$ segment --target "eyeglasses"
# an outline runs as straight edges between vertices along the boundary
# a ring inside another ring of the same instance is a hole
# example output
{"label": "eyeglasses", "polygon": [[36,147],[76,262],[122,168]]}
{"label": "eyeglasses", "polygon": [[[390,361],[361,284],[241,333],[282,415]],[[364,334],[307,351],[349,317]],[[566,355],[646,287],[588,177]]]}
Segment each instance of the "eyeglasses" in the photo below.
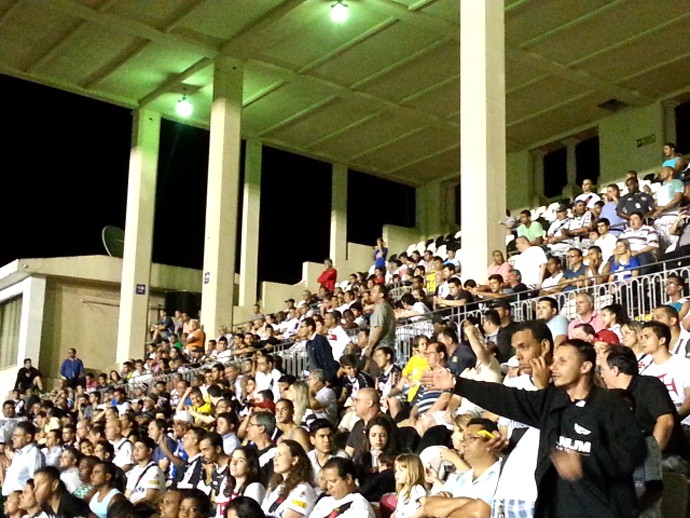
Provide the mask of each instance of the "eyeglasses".
{"label": "eyeglasses", "polygon": [[252,422],[248,423],[247,427],[256,426],[262,426],[257,423],[250,423]]}
{"label": "eyeglasses", "polygon": [[480,440],[484,441],[483,437],[482,437],[478,435],[464,435],[462,439],[462,442],[466,442]]}

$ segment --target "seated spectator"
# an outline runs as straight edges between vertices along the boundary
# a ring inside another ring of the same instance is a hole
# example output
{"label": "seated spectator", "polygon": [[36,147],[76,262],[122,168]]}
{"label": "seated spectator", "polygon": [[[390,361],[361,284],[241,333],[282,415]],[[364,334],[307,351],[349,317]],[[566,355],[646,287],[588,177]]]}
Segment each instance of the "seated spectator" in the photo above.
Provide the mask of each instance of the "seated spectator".
{"label": "seated spectator", "polygon": [[562,290],[560,285],[563,281],[563,273],[561,261],[557,257],[549,256],[546,269],[547,276],[542,283],[542,288],[539,295],[546,295],[554,293],[558,293]]}
{"label": "seated spectator", "polygon": [[626,390],[634,397],[636,404],[633,410],[645,436],[653,436],[664,454],[664,466],[671,469],[681,467],[682,472],[687,472],[687,463],[690,459],[690,447],[680,424],[680,418],[667,390],[663,383],[653,376],[639,376],[637,360],[633,351],[627,347],[614,344],[606,355],[606,361],[601,364],[601,373],[602,379],[608,388]]}
{"label": "seated spectator", "polygon": [[60,474],[60,478],[64,483],[68,492],[73,495],[81,485],[79,463],[82,457],[82,456],[75,448],[67,448],[62,451],[59,464]]}
{"label": "seated spectator", "polygon": [[520,224],[517,229],[517,237],[526,237],[530,245],[535,246],[539,246],[543,243],[544,231],[542,226],[539,222],[531,220],[531,212],[528,210],[521,211],[519,216]]}
{"label": "seated spectator", "polygon": [[308,452],[311,448],[308,435],[304,428],[294,422],[294,405],[292,401],[288,399],[279,399],[275,405],[276,427],[281,432],[280,436],[281,440],[286,439],[295,440]]}
{"label": "seated spectator", "polygon": [[327,386],[324,372],[320,369],[315,369],[310,371],[307,381],[309,389],[309,403],[317,418],[324,418],[335,424],[337,423],[337,416],[338,412],[337,405],[337,399],[333,390]]}
{"label": "seated spectator", "polygon": [[178,518],[180,505],[182,498],[182,491],[176,489],[168,488],[165,492],[159,506],[160,518]]}
{"label": "seated spectator", "polygon": [[568,326],[568,336],[569,338],[573,337],[573,333],[576,326],[583,324],[590,324],[596,333],[605,327],[604,318],[594,310],[594,298],[588,293],[581,292],[576,295],[575,302],[576,313],[575,317]]}
{"label": "seated spectator", "polygon": [[336,457],[349,458],[346,452],[337,448],[334,441],[334,435],[335,429],[334,425],[325,419],[317,419],[312,422],[309,433],[312,449],[308,451],[307,455],[312,465],[314,476],[314,484],[318,484],[319,475],[329,460]]}
{"label": "seated spectator", "polygon": [[520,254],[516,256],[513,267],[521,272],[522,282],[530,289],[540,289],[546,268],[547,259],[543,250],[539,247],[530,245],[528,241],[525,237],[518,237],[515,241],[516,246]]}
{"label": "seated spectator", "polygon": [[611,265],[608,281],[618,283],[639,276],[641,270],[639,261],[632,253],[630,249],[630,244],[628,240],[620,238],[617,242],[613,261]]}
{"label": "seated spectator", "polygon": [[640,374],[657,377],[663,382],[684,426],[690,424],[690,386],[690,360],[680,355],[672,354],[668,349],[671,339],[671,332],[668,326],[659,322],[652,321],[643,324],[640,339],[644,353],[651,355],[652,361]]}
{"label": "seated spectator", "polygon": [[654,227],[659,239],[659,245],[662,252],[671,245],[676,243],[677,239],[670,231],[670,230],[679,212],[679,207],[684,198],[684,186],[682,181],[674,178],[674,172],[673,167],[663,166],[659,174],[659,179],[663,182],[654,195],[655,201],[655,208],[653,213],[654,221]]}
{"label": "seated spectator", "polygon": [[380,456],[387,454],[397,454],[399,451],[398,446],[397,429],[390,419],[385,416],[378,416],[371,419],[366,427],[363,431],[363,439],[361,449],[353,458],[354,463],[359,469],[358,477],[361,485],[364,485],[373,478],[378,478]]}
{"label": "seated spectator", "polygon": [[592,225],[592,213],[587,210],[586,204],[582,199],[574,202],[572,209],[572,217],[569,218],[567,226],[561,230],[563,236],[569,239],[570,247],[580,245],[583,239],[587,239]]}
{"label": "seated spectator", "polygon": [[505,260],[503,252],[500,250],[494,250],[492,253],[493,262],[489,266],[487,275],[489,277],[496,274],[500,275],[504,278],[511,267],[509,263]]}
{"label": "seated spectator", "polygon": [[42,376],[39,370],[32,366],[32,361],[30,358],[26,358],[23,363],[23,367],[18,370],[15,385],[15,389],[19,390],[21,393],[25,393],[27,389],[32,388],[38,389],[39,391],[43,391]]}
{"label": "seated spectator", "polygon": [[[41,515],[52,516],[89,516],[89,504],[69,493],[64,484],[60,479],[58,469],[54,467],[45,467],[36,471],[33,478],[34,492],[34,496],[36,500],[40,505],[42,511]],[[105,518],[105,514],[103,516],[93,513],[100,518]]]}
{"label": "seated spectator", "polygon": [[563,291],[571,291],[582,286],[581,282],[585,275],[587,267],[583,263],[582,251],[578,248],[570,248],[567,253],[568,263],[563,275],[564,283]]}
{"label": "seated spectator", "polygon": [[[491,274],[488,279],[488,284],[479,286],[470,290],[472,294],[479,298],[481,300],[507,297],[508,293],[504,289],[505,284],[504,281],[504,277],[499,274]],[[512,270],[509,264],[506,270],[506,275],[509,275]]]}
{"label": "seated spectator", "polygon": [[476,418],[470,420],[465,430],[462,441],[463,460],[471,467],[466,470],[458,471],[450,476],[443,486],[440,493],[436,495],[422,498],[422,515],[442,518],[453,515],[461,511],[466,516],[490,516],[494,495],[499,480],[501,461],[496,451],[487,445],[488,438],[499,432],[495,422],[482,418]]}
{"label": "seated spectator", "polygon": [[625,183],[628,193],[621,198],[617,208],[617,213],[619,217],[629,222],[631,215],[636,212],[642,215],[643,219],[649,217],[653,212],[655,203],[653,198],[649,193],[639,191],[639,180],[635,177],[628,177]]}
{"label": "seated spectator", "polygon": [[[92,514],[99,518],[107,518],[110,507],[116,502],[122,500],[126,499],[118,487],[122,484],[117,479],[117,466],[111,462],[103,461],[96,463],[92,471],[92,476],[91,480],[95,490],[94,494],[89,503],[89,507]],[[39,486],[38,479],[35,483]],[[78,516],[86,516],[84,515],[75,515]]]}
{"label": "seated spectator", "polygon": [[358,369],[359,361],[356,355],[352,354],[341,356],[340,362],[341,367],[344,373],[342,380],[342,389],[341,394],[338,400],[339,407],[350,408],[354,405],[355,400],[360,389],[375,386],[375,382],[371,376],[365,371]]}
{"label": "seated spectator", "polygon": [[585,284],[589,286],[607,283],[609,276],[611,266],[611,262],[603,260],[601,249],[596,245],[589,246],[587,257],[588,262],[585,273]]}
{"label": "seated spectator", "polygon": [[261,479],[261,470],[256,449],[248,446],[241,446],[234,450],[229,461],[230,468],[229,476],[225,477],[218,494],[217,501],[216,518],[224,518],[226,507],[238,498],[244,497],[252,499],[258,504],[262,504],[266,491]]}
{"label": "seated spectator", "polygon": [[612,331],[618,336],[619,340],[622,340],[622,326],[628,322],[629,320],[626,310],[622,305],[615,303],[602,308],[601,312],[605,325],[605,329]]}
{"label": "seated spectator", "polygon": [[[610,231],[616,239],[625,227],[626,221],[617,214],[617,208],[620,201],[620,189],[617,184],[614,183],[607,186],[606,195],[606,202],[602,208],[602,211],[599,220],[606,219],[610,227]],[[600,235],[602,234],[597,224],[597,229]]]}
{"label": "seated spectator", "polygon": [[198,489],[190,489],[183,492],[182,493],[179,509],[179,513],[180,517],[189,518],[204,518],[209,516],[211,512],[211,502],[207,495],[202,491]]}
{"label": "seated spectator", "polygon": [[665,290],[667,298],[667,304],[675,309],[678,313],[681,323],[690,310],[690,298],[685,296],[685,281],[680,275],[672,273],[666,276]]}
{"label": "seated spectator", "polygon": [[381,412],[380,399],[378,392],[372,388],[364,388],[359,391],[355,406],[355,413],[361,419],[355,423],[348,438],[345,450],[348,455],[353,458],[358,454],[363,451],[366,431],[370,421],[377,416],[382,416],[392,422],[389,416]]}
{"label": "seated spectator", "polygon": [[262,504],[262,509],[267,516],[279,517],[288,516],[309,516],[314,506],[316,499],[316,494],[312,486],[313,474],[311,464],[302,447],[294,441],[284,440],[277,448],[274,460],[275,474],[271,481],[266,495]]}
{"label": "seated spectator", "polygon": [[461,280],[457,277],[453,277],[448,280],[448,286],[449,292],[447,296],[443,298],[439,297],[434,297],[434,305],[437,307],[461,307],[474,302],[474,297],[470,291],[463,289]]}
{"label": "seated spectator", "polygon": [[610,224],[608,219],[604,218],[599,218],[595,223],[598,236],[592,245],[598,246],[601,251],[602,258],[604,262],[608,262],[615,252],[615,246],[619,235],[614,235],[610,230]]}
{"label": "seated spectator", "polygon": [[165,487],[165,477],[163,471],[152,459],[156,445],[152,438],[146,437],[140,437],[134,445],[134,459],[137,464],[131,469],[127,475],[127,480],[125,496],[130,502],[143,512],[147,509],[152,512],[158,502],[161,493]]}
{"label": "seated spectator", "polygon": [[581,186],[583,192],[574,198],[576,203],[581,201],[584,202],[587,208],[590,209],[602,198],[594,191],[591,191],[595,184],[589,179],[584,179]]}
{"label": "seated spectator", "polygon": [[[655,262],[659,247],[659,242],[657,233],[651,225],[644,225],[642,212],[633,212],[629,218],[629,225],[622,233],[619,239],[625,239],[629,244],[631,254],[634,256],[642,267]],[[643,267],[640,272],[643,274],[649,270]]]}
{"label": "seated spectator", "polygon": [[200,327],[199,320],[193,318],[190,322],[190,331],[185,341],[185,349],[188,354],[195,358],[200,358],[204,351],[204,345],[206,341],[205,334]]}
{"label": "seated spectator", "polygon": [[687,257],[690,256],[690,226],[688,223],[690,217],[687,206],[681,207],[671,226],[668,231],[670,235],[677,239],[676,245],[674,249],[670,251],[667,250],[661,258],[664,261],[672,261],[673,266],[685,266],[689,263]]}
{"label": "seated spectator", "polygon": [[546,242],[552,254],[558,257],[564,256],[571,245],[570,238],[563,232],[570,227],[570,219],[568,216],[568,208],[566,204],[561,204],[556,207],[556,218],[551,224],[546,233]]}
{"label": "seated spectator", "polygon": [[674,308],[668,305],[662,305],[655,308],[652,313],[652,320],[658,322],[662,323],[668,326],[671,333],[671,338],[668,344],[668,350],[673,354],[690,358],[690,341],[687,333],[682,332],[678,313]]}
{"label": "seated spectator", "polygon": [[544,322],[551,332],[553,341],[555,347],[567,340],[568,326],[569,323],[567,318],[559,314],[559,310],[557,300],[551,297],[544,297],[538,301],[536,311],[538,320]]}
{"label": "seated spectator", "polygon": [[375,512],[367,500],[358,491],[355,465],[350,459],[332,458],[326,464],[323,469],[323,476],[327,485],[328,496],[319,500],[310,516],[314,518],[329,518],[336,515],[345,518],[375,518]]}

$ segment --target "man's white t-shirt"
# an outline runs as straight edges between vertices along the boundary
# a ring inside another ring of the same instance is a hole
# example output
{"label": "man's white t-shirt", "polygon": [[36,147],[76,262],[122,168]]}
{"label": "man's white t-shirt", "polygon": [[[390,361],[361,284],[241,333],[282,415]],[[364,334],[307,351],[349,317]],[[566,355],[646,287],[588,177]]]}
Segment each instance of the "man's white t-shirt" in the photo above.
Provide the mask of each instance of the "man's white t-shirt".
{"label": "man's white t-shirt", "polygon": [[[667,361],[659,365],[653,362],[639,373],[643,375],[655,376],[664,383],[677,410],[682,406],[686,398],[686,391],[690,386],[690,359],[677,355],[672,355]],[[690,425],[690,416],[682,420],[682,424]]]}
{"label": "man's white t-shirt", "polygon": [[323,408],[319,410],[314,411],[317,418],[324,418],[328,420],[333,424],[337,424],[337,399],[333,390],[327,387],[322,387],[313,397],[320,403]]}
{"label": "man's white t-shirt", "polygon": [[530,246],[515,258],[514,263],[514,268],[520,271],[522,278],[522,282],[529,287],[533,287],[541,281],[541,273],[540,266],[547,263],[547,258],[543,249],[537,246]]}
{"label": "man's white t-shirt", "polygon": [[111,443],[115,451],[114,457],[112,461],[115,465],[123,469],[124,469],[124,466],[136,464],[133,458],[133,444],[127,439],[123,437],[119,440]]}
{"label": "man's white t-shirt", "polygon": [[343,355],[347,347],[350,342],[350,338],[342,327],[343,326],[338,325],[328,331],[326,336],[332,348],[332,352],[333,358],[338,362]]}
{"label": "man's white t-shirt", "polygon": [[608,260],[614,253],[615,248],[618,238],[609,232],[605,236],[601,236],[594,241],[593,245],[597,246],[601,249],[602,253],[602,258],[605,264]]}
{"label": "man's white t-shirt", "polygon": [[131,469],[127,474],[127,480],[126,489],[132,492],[129,499],[131,503],[135,504],[146,496],[147,490],[152,489],[160,491],[165,489],[165,479],[162,469],[156,464],[151,462],[144,466],[138,464]]}

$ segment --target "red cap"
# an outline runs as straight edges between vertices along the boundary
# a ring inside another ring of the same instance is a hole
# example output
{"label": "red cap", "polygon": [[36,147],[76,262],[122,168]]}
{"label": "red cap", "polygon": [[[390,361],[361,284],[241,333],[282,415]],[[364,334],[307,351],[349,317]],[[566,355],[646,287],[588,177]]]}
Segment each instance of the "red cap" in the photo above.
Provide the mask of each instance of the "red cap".
{"label": "red cap", "polygon": [[603,342],[610,345],[619,345],[620,343],[618,336],[612,331],[605,329],[599,331],[594,337],[594,342]]}

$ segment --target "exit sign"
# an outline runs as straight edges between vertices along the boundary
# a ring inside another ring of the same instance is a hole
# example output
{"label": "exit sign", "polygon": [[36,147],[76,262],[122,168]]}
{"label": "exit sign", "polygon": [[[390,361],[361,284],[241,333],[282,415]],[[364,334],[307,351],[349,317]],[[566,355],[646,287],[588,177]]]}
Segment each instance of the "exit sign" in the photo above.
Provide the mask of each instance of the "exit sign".
{"label": "exit sign", "polygon": [[655,134],[651,134],[638,139],[637,138],[636,144],[637,148],[639,148],[656,142],[656,136]]}

